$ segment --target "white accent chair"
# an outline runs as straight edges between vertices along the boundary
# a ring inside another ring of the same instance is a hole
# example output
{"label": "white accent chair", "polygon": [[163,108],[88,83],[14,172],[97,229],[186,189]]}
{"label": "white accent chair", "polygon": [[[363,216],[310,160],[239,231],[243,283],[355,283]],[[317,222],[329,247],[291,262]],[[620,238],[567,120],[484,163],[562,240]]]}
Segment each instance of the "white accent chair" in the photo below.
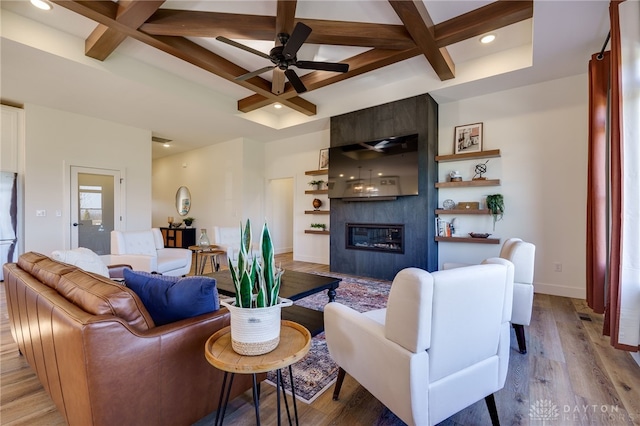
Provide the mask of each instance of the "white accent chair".
{"label": "white accent chair", "polygon": [[504,387],[509,363],[510,337],[509,323],[513,297],[513,264],[503,259],[486,259],[485,264],[430,273],[417,268],[408,268],[401,271],[394,278],[386,309],[360,313],[337,302],[327,304],[324,310],[325,332],[329,352],[340,368],[333,397],[337,401],[345,372],[349,374],[397,416],[408,425],[433,425],[484,398],[494,425],[499,423],[493,393]]}
{"label": "white accent chair", "polygon": [[[224,227],[214,226],[214,240],[213,244],[217,245],[219,249],[224,251],[226,253],[227,263],[230,258],[237,261],[237,256],[240,249],[240,241],[241,237],[240,224],[236,227]],[[252,256],[260,256],[260,251],[258,247],[262,228],[260,228],[260,232],[256,232],[252,228],[253,234]]]}
{"label": "white accent chair", "polygon": [[51,254],[52,259],[72,265],[76,266],[85,271],[100,275],[115,280],[123,280],[123,270],[131,266],[123,264],[114,265],[106,265],[104,256],[100,256],[88,248],[82,247],[77,248],[66,250],[54,250]]}
{"label": "white accent chair", "polygon": [[165,248],[163,238],[159,228],[153,228],[149,230],[135,231],[111,231],[111,249],[110,262],[129,264],[133,270],[148,272],[153,272],[169,276],[183,276],[190,272],[192,260],[192,254],[191,250],[180,248]]}
{"label": "white accent chair", "polygon": [[[531,321],[533,304],[534,291],[533,280],[534,276],[535,254],[535,245],[531,243],[525,242],[519,238],[510,238],[504,242],[500,252],[499,257],[511,261],[514,265],[514,296],[511,322],[515,332],[520,353],[527,354],[524,326],[529,326]],[[444,270],[462,266],[469,266],[468,264],[450,263],[444,263],[443,268]]]}

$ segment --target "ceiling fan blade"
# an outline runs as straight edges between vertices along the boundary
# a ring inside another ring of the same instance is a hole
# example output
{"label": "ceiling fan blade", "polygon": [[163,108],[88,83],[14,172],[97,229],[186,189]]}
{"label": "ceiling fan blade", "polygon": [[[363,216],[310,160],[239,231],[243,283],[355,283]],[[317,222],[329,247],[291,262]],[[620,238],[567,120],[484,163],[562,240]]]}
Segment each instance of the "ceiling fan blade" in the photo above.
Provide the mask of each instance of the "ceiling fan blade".
{"label": "ceiling fan blade", "polygon": [[314,61],[298,61],[292,65],[302,69],[310,69],[327,71],[340,72],[348,72],[349,68],[349,64],[345,63],[316,62]]}
{"label": "ceiling fan blade", "polygon": [[234,41],[225,37],[221,36],[216,36],[216,40],[230,45],[241,49],[254,54],[260,56],[269,60],[271,60],[270,56],[262,52]]}
{"label": "ceiling fan blade", "polygon": [[301,93],[306,92],[306,88],[296,73],[291,69],[287,69],[285,72],[286,77],[287,77],[291,84],[293,86],[297,93]]}
{"label": "ceiling fan blade", "polygon": [[291,35],[284,46],[282,53],[286,59],[292,59],[296,56],[297,52],[306,40],[312,31],[310,27],[298,21]]}
{"label": "ceiling fan blade", "polygon": [[259,75],[272,69],[276,67],[274,66],[267,66],[262,68],[255,71],[244,74],[239,76],[234,79],[237,81],[243,81]]}

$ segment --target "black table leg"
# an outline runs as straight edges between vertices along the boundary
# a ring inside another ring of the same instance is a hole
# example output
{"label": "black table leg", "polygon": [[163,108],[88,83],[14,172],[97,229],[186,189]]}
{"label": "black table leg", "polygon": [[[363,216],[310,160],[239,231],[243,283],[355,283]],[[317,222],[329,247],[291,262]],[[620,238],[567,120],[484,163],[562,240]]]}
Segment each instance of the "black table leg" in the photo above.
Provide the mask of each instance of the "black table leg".
{"label": "black table leg", "polygon": [[[295,393],[295,386],[292,371],[292,367],[293,366],[289,365],[289,372],[291,387],[293,402],[295,418],[296,422],[296,426],[298,426],[298,416],[296,400]],[[291,421],[290,419],[290,423],[291,425]]]}
{"label": "black table leg", "polygon": [[221,394],[219,400],[218,411],[217,409],[216,415],[215,426],[222,426],[225,413],[231,391],[234,375],[234,373],[231,373],[228,386],[226,384],[229,373],[225,371],[222,385]]}
{"label": "black table leg", "polygon": [[329,303],[330,302],[334,302],[335,300],[336,295],[336,291],[333,287],[328,290]]}
{"label": "black table leg", "polygon": [[260,426],[259,404],[259,398],[258,385],[256,377],[256,373],[252,374],[253,378],[253,394],[254,406],[256,418],[256,426]]}

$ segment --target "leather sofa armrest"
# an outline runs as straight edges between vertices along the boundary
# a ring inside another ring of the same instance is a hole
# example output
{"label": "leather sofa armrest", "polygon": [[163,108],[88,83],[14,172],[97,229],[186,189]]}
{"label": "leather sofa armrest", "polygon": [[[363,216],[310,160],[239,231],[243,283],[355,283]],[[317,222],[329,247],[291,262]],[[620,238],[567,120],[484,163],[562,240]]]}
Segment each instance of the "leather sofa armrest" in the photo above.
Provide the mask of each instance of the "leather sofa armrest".
{"label": "leather sofa armrest", "polygon": [[109,277],[113,280],[117,280],[119,281],[124,280],[124,270],[127,269],[132,269],[131,265],[125,264],[115,264],[113,265],[107,265],[109,272]]}

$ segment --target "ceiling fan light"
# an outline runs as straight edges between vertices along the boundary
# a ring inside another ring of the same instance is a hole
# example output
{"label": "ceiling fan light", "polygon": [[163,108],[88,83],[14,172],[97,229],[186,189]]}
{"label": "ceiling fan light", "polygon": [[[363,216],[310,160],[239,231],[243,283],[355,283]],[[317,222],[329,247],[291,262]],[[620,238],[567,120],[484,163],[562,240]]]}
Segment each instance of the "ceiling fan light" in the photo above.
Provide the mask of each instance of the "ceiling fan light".
{"label": "ceiling fan light", "polygon": [[484,44],[486,44],[490,43],[494,41],[496,37],[494,34],[489,34],[480,38],[480,42]]}
{"label": "ceiling fan light", "polygon": [[31,4],[36,7],[42,10],[48,11],[52,9],[52,6],[48,1],[44,0],[30,0]]}
{"label": "ceiling fan light", "polygon": [[275,103],[274,106],[275,109],[280,109],[282,108],[282,104],[278,103]]}

